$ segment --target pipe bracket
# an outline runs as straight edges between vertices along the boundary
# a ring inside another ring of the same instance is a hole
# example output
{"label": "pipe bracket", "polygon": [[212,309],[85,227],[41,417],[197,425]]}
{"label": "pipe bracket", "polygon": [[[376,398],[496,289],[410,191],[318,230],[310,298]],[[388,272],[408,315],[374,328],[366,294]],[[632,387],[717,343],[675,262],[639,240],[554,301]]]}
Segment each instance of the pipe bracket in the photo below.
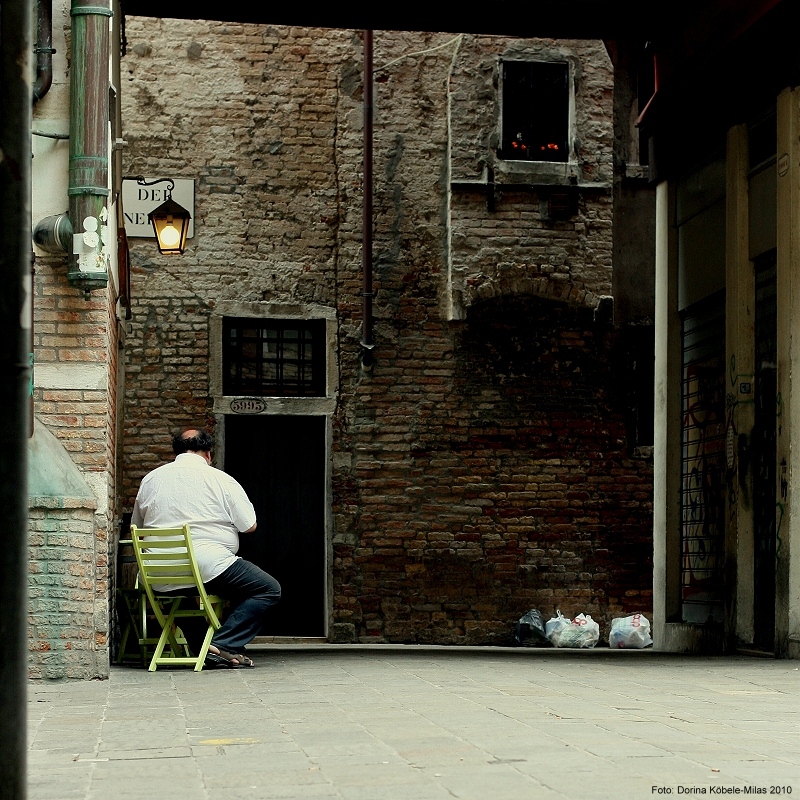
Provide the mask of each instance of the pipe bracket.
{"label": "pipe bracket", "polygon": [[113,15],[113,11],[107,7],[97,6],[73,6],[70,12],[71,16],[90,15],[94,15],[112,17]]}
{"label": "pipe bracket", "polygon": [[103,196],[107,196],[110,194],[109,189],[95,186],[73,186],[68,188],[68,196],[94,195]]}

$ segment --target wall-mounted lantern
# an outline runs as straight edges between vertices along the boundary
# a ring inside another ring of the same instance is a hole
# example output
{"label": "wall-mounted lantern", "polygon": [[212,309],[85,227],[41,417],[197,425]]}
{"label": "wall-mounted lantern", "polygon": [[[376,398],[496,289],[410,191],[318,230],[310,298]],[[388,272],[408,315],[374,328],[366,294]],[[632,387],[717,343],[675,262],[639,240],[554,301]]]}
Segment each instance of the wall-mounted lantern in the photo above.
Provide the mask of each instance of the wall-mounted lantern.
{"label": "wall-mounted lantern", "polygon": [[170,198],[148,214],[148,218],[154,228],[159,252],[163,254],[180,254],[184,253],[191,216],[188,211]]}
{"label": "wall-mounted lantern", "polygon": [[175,185],[171,178],[156,179],[152,181],[146,181],[142,176],[135,178],[138,186],[152,186],[163,182],[169,184],[165,193],[167,198],[163,203],[148,214],[148,219],[153,226],[159,251],[163,254],[182,254],[185,249],[191,215],[186,209],[173,200],[171,195]]}

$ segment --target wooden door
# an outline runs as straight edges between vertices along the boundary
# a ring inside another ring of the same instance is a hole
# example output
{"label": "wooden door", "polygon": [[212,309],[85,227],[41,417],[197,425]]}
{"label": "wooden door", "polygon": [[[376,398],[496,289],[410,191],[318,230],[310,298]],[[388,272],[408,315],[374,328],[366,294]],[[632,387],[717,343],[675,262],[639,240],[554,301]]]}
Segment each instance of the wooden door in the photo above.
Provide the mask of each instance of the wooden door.
{"label": "wooden door", "polygon": [[255,507],[258,523],[256,533],[241,535],[239,554],[262,568],[278,580],[282,588],[282,601],[271,612],[260,634],[271,636],[304,637],[321,637],[325,635],[325,530],[324,526],[325,478],[325,418],[320,416],[227,415],[225,419],[225,471],[241,483]]}

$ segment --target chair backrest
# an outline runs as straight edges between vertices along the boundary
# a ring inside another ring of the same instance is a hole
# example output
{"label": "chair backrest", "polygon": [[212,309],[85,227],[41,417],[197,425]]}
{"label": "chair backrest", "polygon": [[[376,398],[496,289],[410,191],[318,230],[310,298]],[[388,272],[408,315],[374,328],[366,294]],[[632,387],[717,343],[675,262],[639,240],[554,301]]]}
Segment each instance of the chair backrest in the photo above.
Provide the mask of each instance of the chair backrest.
{"label": "chair backrest", "polygon": [[[212,616],[216,617],[205,590],[194,555],[189,525],[186,524],[179,528],[139,529],[134,524],[130,526],[132,543],[139,571],[139,577],[151,603],[155,607],[154,596],[157,592],[153,587],[173,586],[177,588],[189,586],[191,591],[197,594]],[[217,620],[216,627],[220,627]]]}

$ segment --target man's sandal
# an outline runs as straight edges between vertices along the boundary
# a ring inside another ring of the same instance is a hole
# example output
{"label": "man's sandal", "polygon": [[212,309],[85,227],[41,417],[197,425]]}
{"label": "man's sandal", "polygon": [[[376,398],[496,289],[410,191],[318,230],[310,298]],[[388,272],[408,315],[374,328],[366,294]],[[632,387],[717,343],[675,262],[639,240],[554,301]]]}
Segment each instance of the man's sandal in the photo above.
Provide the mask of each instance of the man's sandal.
{"label": "man's sandal", "polygon": [[255,666],[253,660],[244,655],[231,653],[218,649],[218,653],[208,652],[203,666],[213,668],[228,668],[232,669],[247,668],[252,668]]}

